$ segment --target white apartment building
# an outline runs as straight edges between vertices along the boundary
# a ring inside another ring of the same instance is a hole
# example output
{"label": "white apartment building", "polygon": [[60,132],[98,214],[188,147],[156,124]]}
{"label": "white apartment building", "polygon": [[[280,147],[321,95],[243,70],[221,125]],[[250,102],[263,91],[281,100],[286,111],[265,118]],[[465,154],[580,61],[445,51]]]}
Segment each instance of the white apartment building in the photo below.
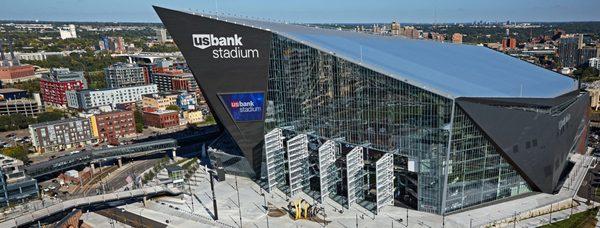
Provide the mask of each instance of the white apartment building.
{"label": "white apartment building", "polygon": [[590,67],[596,68],[596,69],[600,70],[600,58],[598,57],[594,58],[589,59],[589,63]]}
{"label": "white apartment building", "polygon": [[110,106],[114,107],[116,104],[136,102],[143,100],[141,95],[157,93],[158,91],[157,87],[154,83],[149,85],[137,86],[111,89],[95,90],[87,90],[75,91],[71,90],[66,92],[67,100],[67,106],[71,108],[80,109],[85,110],[102,106]]}

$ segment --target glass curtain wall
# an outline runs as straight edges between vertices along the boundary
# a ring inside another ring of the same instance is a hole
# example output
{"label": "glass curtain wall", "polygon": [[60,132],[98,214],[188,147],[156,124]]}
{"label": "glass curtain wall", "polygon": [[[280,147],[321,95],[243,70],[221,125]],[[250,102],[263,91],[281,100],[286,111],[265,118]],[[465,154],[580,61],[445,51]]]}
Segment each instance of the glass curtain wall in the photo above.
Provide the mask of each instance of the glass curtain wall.
{"label": "glass curtain wall", "polygon": [[265,133],[276,127],[284,127],[299,132],[304,132],[335,140],[408,157],[415,162],[419,180],[418,193],[419,210],[440,214],[444,179],[443,162],[446,158],[452,106],[452,100],[408,84],[353,63],[278,35],[274,35],[273,40],[268,83],[266,128]]}
{"label": "glass curtain wall", "polygon": [[527,184],[512,166],[503,159],[479,129],[458,106],[455,113],[449,160],[447,198],[445,211],[450,212],[486,202],[517,195],[531,191]]}

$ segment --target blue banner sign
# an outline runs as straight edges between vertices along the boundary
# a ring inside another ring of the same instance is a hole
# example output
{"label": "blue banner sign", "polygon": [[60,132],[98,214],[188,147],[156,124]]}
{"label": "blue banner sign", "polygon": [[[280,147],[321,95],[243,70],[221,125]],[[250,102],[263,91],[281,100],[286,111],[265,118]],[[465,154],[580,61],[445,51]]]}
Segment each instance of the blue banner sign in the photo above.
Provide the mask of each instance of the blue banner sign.
{"label": "blue banner sign", "polygon": [[264,96],[264,92],[256,92],[254,93],[243,93],[221,94],[220,95],[222,101],[228,110],[232,118],[236,121],[263,121]]}

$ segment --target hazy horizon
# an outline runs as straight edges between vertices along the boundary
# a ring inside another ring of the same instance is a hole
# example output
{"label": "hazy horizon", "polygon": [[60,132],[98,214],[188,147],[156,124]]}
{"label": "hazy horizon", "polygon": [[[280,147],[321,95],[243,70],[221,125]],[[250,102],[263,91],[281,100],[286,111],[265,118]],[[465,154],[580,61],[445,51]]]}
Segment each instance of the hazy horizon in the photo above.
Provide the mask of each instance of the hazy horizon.
{"label": "hazy horizon", "polygon": [[210,13],[218,12],[233,15],[242,15],[253,18],[267,18],[271,20],[280,20],[296,23],[356,24],[392,22],[425,24],[442,23],[470,23],[476,21],[502,22],[506,20],[524,22],[593,22],[600,21],[600,1],[578,0],[543,0],[522,1],[516,0],[494,1],[466,0],[457,1],[423,0],[416,2],[400,2],[392,0],[383,0],[375,2],[333,0],[327,1],[307,0],[303,1],[285,0],[256,0],[252,1],[236,0],[207,0],[203,1],[189,0],[129,0],[125,1],[111,0],[98,1],[86,0],[20,0],[2,3],[0,10],[0,20],[23,21],[74,22],[127,23],[156,23],[160,22],[151,5],[155,5],[177,10]]}

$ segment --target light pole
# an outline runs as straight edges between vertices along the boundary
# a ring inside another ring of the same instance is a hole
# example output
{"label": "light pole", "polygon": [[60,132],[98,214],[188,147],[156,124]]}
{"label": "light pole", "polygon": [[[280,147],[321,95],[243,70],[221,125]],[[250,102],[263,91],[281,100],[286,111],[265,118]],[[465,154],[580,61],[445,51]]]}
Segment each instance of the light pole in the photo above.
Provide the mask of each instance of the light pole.
{"label": "light pole", "polygon": [[262,193],[262,187],[261,190],[263,197],[265,207],[266,219],[267,224],[267,228],[269,228],[269,214],[268,216],[269,211],[268,208],[269,210],[266,199],[266,195],[263,191]]}
{"label": "light pole", "polygon": [[217,203],[214,188],[214,183],[213,172],[209,170],[210,180],[212,194],[213,204],[214,214],[215,220],[218,220],[218,214]]}
{"label": "light pole", "polygon": [[552,202],[550,206],[549,220],[549,224],[552,224],[552,205],[553,207]]}
{"label": "light pole", "polygon": [[142,217],[142,212],[144,209],[143,207],[140,211],[139,216],[140,214],[140,224],[143,228],[144,227]]}
{"label": "light pole", "polygon": [[240,224],[240,228],[242,227],[242,221],[241,206],[239,192],[237,178],[237,176],[235,176],[235,182],[237,194],[238,205],[239,215]]}

